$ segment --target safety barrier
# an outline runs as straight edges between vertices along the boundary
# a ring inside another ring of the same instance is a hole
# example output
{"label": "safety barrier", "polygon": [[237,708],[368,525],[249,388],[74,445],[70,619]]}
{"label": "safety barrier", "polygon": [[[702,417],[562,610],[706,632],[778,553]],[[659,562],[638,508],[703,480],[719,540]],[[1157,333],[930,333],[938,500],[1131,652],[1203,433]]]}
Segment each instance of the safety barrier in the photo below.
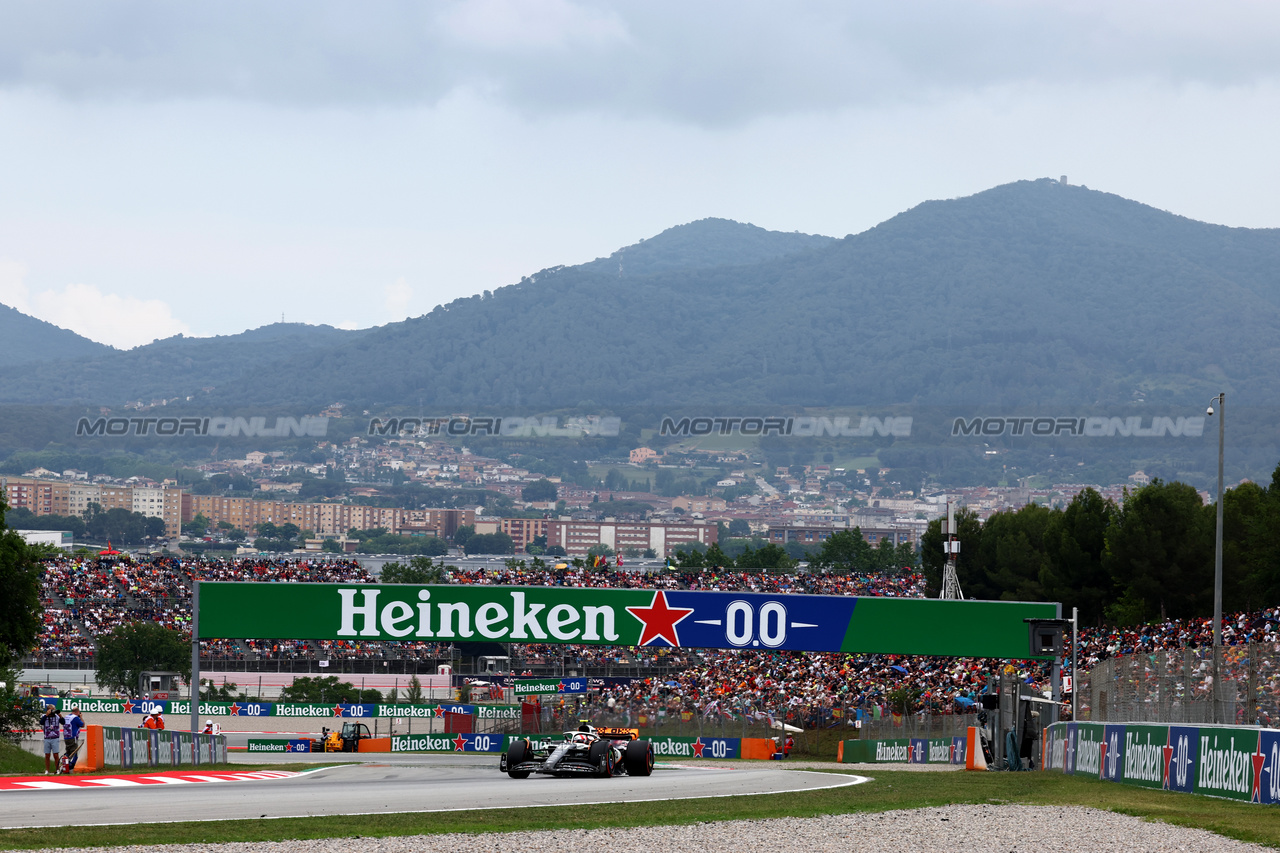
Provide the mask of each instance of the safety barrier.
{"label": "safety barrier", "polygon": [[[479,720],[520,721],[521,705],[488,705],[443,703],[423,704],[367,703],[337,703],[223,702],[202,702],[199,706],[199,716],[219,716],[370,719],[375,718],[416,718],[431,719],[449,714],[468,714]],[[146,715],[158,711],[164,715],[183,716],[191,714],[191,703],[187,700],[46,699],[41,701],[62,711],[76,706],[84,714],[105,713]]]}
{"label": "safety barrier", "polygon": [[838,746],[837,753],[838,761],[842,763],[884,763],[965,765],[968,748],[968,737],[951,737],[947,738],[910,738],[879,740],[867,740],[855,739],[842,741]]}
{"label": "safety barrier", "polygon": [[[433,734],[427,733],[362,740],[359,744],[359,752],[467,752],[496,754],[506,751],[512,741],[522,736],[484,733]],[[710,759],[769,758],[774,751],[774,742],[768,739],[704,738],[659,736],[646,738],[653,745],[655,756],[661,759],[700,758]],[[306,739],[250,738],[247,745],[247,753],[310,752],[313,741]],[[561,741],[559,737],[541,738],[535,736],[529,739],[537,746],[549,746]]]}
{"label": "safety barrier", "polygon": [[1042,742],[1042,764],[1043,768],[1137,786],[1222,797],[1257,803],[1280,803],[1280,729],[1140,723],[1079,723],[1056,723],[1046,728]]}
{"label": "safety barrier", "polygon": [[78,772],[90,772],[110,767],[120,768],[197,766],[227,763],[227,749],[225,736],[176,731],[90,725],[85,727],[84,753],[76,768]]}

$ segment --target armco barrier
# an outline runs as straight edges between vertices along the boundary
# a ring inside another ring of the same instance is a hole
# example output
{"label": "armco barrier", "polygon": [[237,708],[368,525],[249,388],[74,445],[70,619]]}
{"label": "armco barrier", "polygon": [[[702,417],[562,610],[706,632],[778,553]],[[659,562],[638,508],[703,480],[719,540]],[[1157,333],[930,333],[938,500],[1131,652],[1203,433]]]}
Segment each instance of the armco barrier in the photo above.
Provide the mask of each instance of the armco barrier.
{"label": "armco barrier", "polygon": [[843,740],[838,751],[840,763],[864,763],[965,764],[966,748],[966,737],[953,737],[939,739],[909,738],[885,740]]}
{"label": "armco barrier", "polygon": [[1280,730],[1273,729],[1139,723],[1057,723],[1046,728],[1042,744],[1042,767],[1076,775],[1088,775],[1106,781],[1269,804],[1280,802]]}

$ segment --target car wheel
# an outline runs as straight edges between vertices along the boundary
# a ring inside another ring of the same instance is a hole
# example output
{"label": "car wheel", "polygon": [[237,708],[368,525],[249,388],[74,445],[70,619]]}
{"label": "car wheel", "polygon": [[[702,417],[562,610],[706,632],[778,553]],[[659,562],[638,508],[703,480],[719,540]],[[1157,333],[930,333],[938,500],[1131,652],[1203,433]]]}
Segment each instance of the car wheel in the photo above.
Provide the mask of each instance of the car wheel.
{"label": "car wheel", "polygon": [[613,776],[613,758],[611,745],[605,741],[597,741],[591,745],[588,755],[589,762],[596,767],[600,776],[607,778]]}
{"label": "car wheel", "polygon": [[[506,754],[506,766],[510,768],[529,760],[531,750],[528,740],[521,739],[512,742]],[[520,779],[528,778],[531,772],[527,770],[521,771],[508,769],[507,773],[511,778]]]}
{"label": "car wheel", "polygon": [[623,757],[623,763],[628,776],[650,776],[654,766],[654,755],[652,744],[646,740],[634,740],[627,743]]}

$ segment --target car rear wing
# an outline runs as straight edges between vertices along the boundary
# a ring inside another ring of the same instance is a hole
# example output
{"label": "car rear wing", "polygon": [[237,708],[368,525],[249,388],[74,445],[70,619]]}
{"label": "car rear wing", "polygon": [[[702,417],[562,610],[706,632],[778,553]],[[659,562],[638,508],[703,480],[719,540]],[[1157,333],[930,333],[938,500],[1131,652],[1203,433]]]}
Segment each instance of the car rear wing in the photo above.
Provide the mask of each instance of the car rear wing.
{"label": "car rear wing", "polygon": [[601,737],[614,740],[634,740],[639,738],[639,730],[635,728],[628,728],[600,726],[596,728],[596,733]]}

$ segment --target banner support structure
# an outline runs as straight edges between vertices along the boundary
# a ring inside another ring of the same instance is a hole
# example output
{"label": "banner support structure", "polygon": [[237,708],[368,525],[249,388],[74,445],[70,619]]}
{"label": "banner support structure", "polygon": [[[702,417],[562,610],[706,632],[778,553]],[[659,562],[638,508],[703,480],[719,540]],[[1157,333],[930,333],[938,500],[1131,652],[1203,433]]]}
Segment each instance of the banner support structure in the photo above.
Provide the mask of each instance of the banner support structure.
{"label": "banner support structure", "polygon": [[193,584],[191,633],[192,654],[191,661],[190,696],[190,730],[194,736],[199,730],[200,657],[199,630],[200,581],[194,579]]}

